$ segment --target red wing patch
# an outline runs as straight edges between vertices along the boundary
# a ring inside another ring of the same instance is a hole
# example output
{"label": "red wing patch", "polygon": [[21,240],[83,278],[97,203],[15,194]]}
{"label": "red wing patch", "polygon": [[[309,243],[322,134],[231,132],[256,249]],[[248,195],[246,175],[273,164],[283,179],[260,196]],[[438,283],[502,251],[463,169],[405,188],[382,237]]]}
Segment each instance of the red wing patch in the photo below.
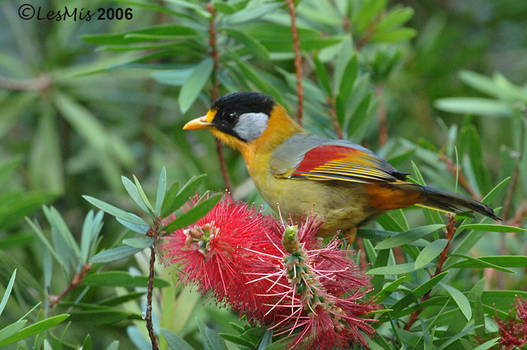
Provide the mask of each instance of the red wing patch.
{"label": "red wing patch", "polygon": [[390,172],[387,163],[378,158],[374,155],[355,148],[336,145],[320,145],[306,152],[303,159],[290,177],[313,179],[311,180],[335,180],[364,183],[387,182],[392,182],[398,180]]}

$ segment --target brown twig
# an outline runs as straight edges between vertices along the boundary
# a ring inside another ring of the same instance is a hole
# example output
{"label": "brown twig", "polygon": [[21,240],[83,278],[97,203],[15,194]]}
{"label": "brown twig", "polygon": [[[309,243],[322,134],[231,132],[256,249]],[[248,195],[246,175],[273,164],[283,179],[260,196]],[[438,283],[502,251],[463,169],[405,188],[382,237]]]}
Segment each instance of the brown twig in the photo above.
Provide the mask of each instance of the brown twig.
{"label": "brown twig", "polygon": [[522,223],[525,219],[527,216],[527,200],[524,200],[514,215],[511,219],[507,221],[507,224],[513,226],[520,227]]}
{"label": "brown twig", "polygon": [[146,235],[153,238],[153,243],[150,248],[151,254],[150,261],[148,282],[147,293],[147,302],[145,318],[147,330],[151,341],[153,350],[159,350],[157,338],[154,331],[152,319],[152,302],[153,288],[155,273],[155,261],[157,242],[159,234],[160,224],[161,226],[161,220],[158,218],[154,223],[153,227],[148,231]]}
{"label": "brown twig", "polygon": [[295,6],[293,0],[287,0],[288,8],[291,20],[291,28],[293,40],[293,45],[295,56],[294,63],[295,63],[297,86],[297,91],[298,105],[297,116],[299,124],[302,125],[303,109],[303,96],[302,73],[302,60],[300,50],[300,42],[296,23]]}
{"label": "brown twig", "polygon": [[52,85],[52,81],[50,75],[44,74],[32,79],[23,79],[21,80],[8,78],[0,75],[0,87],[10,90],[21,91],[43,91],[48,89]]}
{"label": "brown twig", "polygon": [[338,138],[341,139],[343,138],[343,133],[337,118],[336,110],[335,99],[328,96],[327,99],[329,106],[330,104],[330,109],[329,111],[332,123],[335,130],[335,132]]}
{"label": "brown twig", "polygon": [[84,264],[80,272],[76,273],[73,278],[69,284],[63,292],[56,296],[52,295],[48,296],[49,304],[49,309],[53,308],[56,304],[60,302],[62,298],[75,288],[80,284],[81,284],[85,276],[92,266],[91,264]]}
{"label": "brown twig", "polygon": [[[456,224],[455,216],[451,214],[448,217],[449,222],[446,227],[446,237],[448,242],[443,250],[440,255],[439,260],[434,273],[431,277],[432,278],[436,276],[441,273],[444,264],[448,257],[448,251],[449,249],[456,231],[455,222]],[[420,309],[415,311],[411,314],[407,323],[404,329],[409,330],[420,314],[424,310]],[[430,290],[422,297],[420,301],[421,303],[430,298]]]}
{"label": "brown twig", "polygon": [[355,44],[355,49],[359,49],[369,42],[369,41],[375,32],[376,28],[382,17],[382,15],[379,15],[375,20],[370,23],[363,35],[362,35],[360,40]]}
{"label": "brown twig", "polygon": [[457,168],[455,164],[443,153],[439,155],[439,159],[445,163],[446,170],[455,175],[457,174],[459,184],[470,194],[472,198],[479,201],[481,198],[475,191],[469,182],[463,174],[461,167]]}
{"label": "brown twig", "polygon": [[[211,92],[211,102],[216,101],[218,97],[219,87],[218,70],[219,72],[219,53],[217,48],[216,31],[216,22],[215,24],[216,13],[212,3],[208,3],[206,6],[207,12],[208,10],[211,15],[209,26],[209,36],[210,54],[213,61],[213,67],[212,78],[213,84]],[[232,184],[228,172],[221,142],[217,139],[215,139],[216,143],[216,149],[220,166],[220,168],[226,189],[230,192],[232,192]]]}
{"label": "brown twig", "polygon": [[377,85],[375,89],[376,96],[379,102],[378,106],[379,118],[379,136],[378,138],[379,146],[385,145],[388,140],[388,133],[387,114],[384,102],[383,91],[383,85]]}

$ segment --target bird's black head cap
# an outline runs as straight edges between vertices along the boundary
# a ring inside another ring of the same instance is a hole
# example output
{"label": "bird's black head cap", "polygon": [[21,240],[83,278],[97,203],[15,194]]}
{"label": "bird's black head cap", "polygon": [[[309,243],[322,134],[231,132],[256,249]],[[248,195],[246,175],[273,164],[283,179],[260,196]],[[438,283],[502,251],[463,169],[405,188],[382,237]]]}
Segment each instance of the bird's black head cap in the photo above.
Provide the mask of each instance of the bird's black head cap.
{"label": "bird's black head cap", "polygon": [[248,141],[236,132],[235,127],[238,122],[240,116],[247,113],[257,114],[258,113],[265,114],[268,119],[275,103],[272,97],[268,95],[256,92],[236,92],[224,96],[215,101],[210,110],[215,110],[216,114],[212,122],[213,125],[219,130],[236,137],[244,141]]}

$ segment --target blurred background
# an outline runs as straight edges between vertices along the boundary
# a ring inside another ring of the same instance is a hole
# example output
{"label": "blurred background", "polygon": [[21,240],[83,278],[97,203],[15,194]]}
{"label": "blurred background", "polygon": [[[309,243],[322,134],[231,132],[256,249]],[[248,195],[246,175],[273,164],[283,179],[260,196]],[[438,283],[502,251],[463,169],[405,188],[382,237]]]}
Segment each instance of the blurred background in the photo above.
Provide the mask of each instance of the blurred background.
{"label": "blurred background", "polygon": [[[133,211],[119,177],[137,175],[148,193],[153,193],[161,166],[166,166],[169,182],[183,183],[192,176],[206,172],[205,188],[220,191],[225,188],[213,138],[206,132],[182,132],[181,127],[190,119],[203,114],[210,105],[214,76],[219,80],[219,95],[238,90],[259,90],[275,96],[295,117],[297,112],[295,72],[288,12],[281,1],[214,1],[220,69],[213,69],[209,41],[210,15],[204,2],[175,0],[143,2],[129,1],[30,1],[35,8],[62,9],[132,8],[132,19],[80,20],[22,20],[17,11],[24,1],[0,0],[0,265],[10,267],[19,266],[18,279],[40,292],[19,296],[8,304],[7,320],[16,319],[34,304],[36,294],[58,294],[70,279],[57,269],[51,281],[43,281],[43,248],[23,218],[28,215],[46,223],[40,205],[51,204],[60,212],[75,238],[79,238],[84,216],[91,207],[80,195],[88,194]],[[304,124],[313,133],[336,135],[328,118],[333,107],[346,138],[365,145],[391,161],[399,170],[413,172],[412,161],[418,166],[428,184],[480,198],[509,176],[516,182],[508,199],[506,183],[489,203],[506,211],[505,220],[525,219],[527,191],[523,112],[527,101],[527,2],[514,0],[431,0],[415,1],[305,0],[296,2],[303,61],[305,95]],[[75,323],[70,332],[83,338],[88,331],[95,335],[94,344],[107,346],[113,338],[125,344],[141,344],[141,336],[134,333],[137,328],[128,328],[128,337],[122,330],[137,321],[126,319],[107,327],[88,323],[85,329]],[[252,186],[241,157],[233,150],[223,148],[234,197],[265,205]],[[473,250],[474,255],[527,254],[525,237],[490,233]],[[238,319],[235,315],[205,303],[188,290],[190,310],[225,321]],[[490,286],[526,290],[527,278],[523,272],[512,277],[489,276]],[[106,218],[99,247],[109,246],[124,229],[112,219]],[[138,254],[134,260],[117,262],[113,268],[146,272],[145,256]],[[90,289],[84,298],[94,300],[112,296],[116,291]],[[460,164],[468,185],[459,182],[448,164]],[[422,212],[410,209],[407,215],[412,224],[424,223]],[[8,284],[11,268],[0,273],[0,285]],[[323,82],[320,66],[324,66],[329,78],[329,92]],[[188,326],[183,317],[174,327],[181,331]],[[159,266],[162,277],[171,281],[169,270]],[[139,312],[129,306],[128,312]]]}

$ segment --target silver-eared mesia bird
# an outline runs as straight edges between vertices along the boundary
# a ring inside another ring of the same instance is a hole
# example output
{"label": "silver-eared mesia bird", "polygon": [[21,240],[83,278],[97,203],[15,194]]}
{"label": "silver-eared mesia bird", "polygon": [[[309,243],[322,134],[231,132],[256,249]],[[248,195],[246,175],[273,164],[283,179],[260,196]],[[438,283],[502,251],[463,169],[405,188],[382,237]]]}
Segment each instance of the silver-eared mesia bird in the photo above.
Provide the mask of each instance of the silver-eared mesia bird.
{"label": "silver-eared mesia bird", "polygon": [[278,206],[283,215],[295,218],[304,217],[314,212],[324,223],[319,234],[323,236],[334,234],[339,231],[353,236],[358,227],[385,211],[415,205],[452,213],[468,210],[477,212],[493,219],[499,219],[490,207],[473,199],[445,191],[415,184],[406,181],[407,174],[398,170],[366,148],[347,140],[331,139],[307,133],[302,127],[289,117],[285,109],[267,95],[255,92],[239,92],[226,95],[215,101],[206,115],[187,122],[183,130],[208,129],[221,141],[238,150],[242,155],[254,184],[262,196],[276,211]]}

